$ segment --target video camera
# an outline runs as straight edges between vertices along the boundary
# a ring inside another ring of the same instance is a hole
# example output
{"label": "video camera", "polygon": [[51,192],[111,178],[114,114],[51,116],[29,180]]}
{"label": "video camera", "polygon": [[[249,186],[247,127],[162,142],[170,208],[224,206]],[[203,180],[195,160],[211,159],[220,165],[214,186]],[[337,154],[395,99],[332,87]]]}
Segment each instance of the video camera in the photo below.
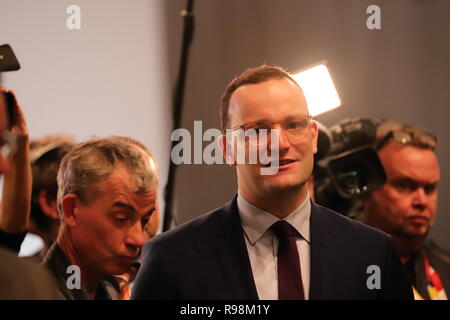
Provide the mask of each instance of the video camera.
{"label": "video camera", "polygon": [[386,181],[386,174],[376,151],[371,147],[376,138],[377,125],[369,119],[363,118],[354,118],[342,120],[328,129],[324,125],[319,125],[318,152],[315,157],[314,176],[314,187],[315,199],[318,204],[328,207],[346,216],[354,217],[354,208],[357,197],[370,192],[384,185]]}

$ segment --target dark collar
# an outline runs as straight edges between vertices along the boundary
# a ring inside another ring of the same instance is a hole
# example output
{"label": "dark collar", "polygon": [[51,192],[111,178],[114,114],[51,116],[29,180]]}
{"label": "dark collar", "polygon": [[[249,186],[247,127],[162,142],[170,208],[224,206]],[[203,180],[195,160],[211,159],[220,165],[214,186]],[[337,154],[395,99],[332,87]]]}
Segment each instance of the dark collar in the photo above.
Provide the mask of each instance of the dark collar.
{"label": "dark collar", "polygon": [[[90,300],[86,290],[82,287],[79,289],[68,289],[68,283],[72,283],[71,279],[69,279],[74,273],[67,269],[71,264],[59,246],[55,242],[48,251],[42,263],[44,265],[49,269],[55,278],[59,290],[65,299],[72,300]],[[100,283],[96,293],[95,300],[111,300],[111,299],[102,281]]]}

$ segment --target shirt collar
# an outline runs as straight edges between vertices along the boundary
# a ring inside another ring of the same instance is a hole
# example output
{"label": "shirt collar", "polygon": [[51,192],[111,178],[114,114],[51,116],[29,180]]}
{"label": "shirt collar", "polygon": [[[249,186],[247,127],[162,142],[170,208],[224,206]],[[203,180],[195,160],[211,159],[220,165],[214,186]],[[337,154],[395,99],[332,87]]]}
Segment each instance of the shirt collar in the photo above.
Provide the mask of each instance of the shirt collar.
{"label": "shirt collar", "polygon": [[[237,203],[238,209],[242,226],[245,234],[251,244],[254,245],[274,223],[281,219],[279,219],[273,215],[259,208],[246,200],[238,190]],[[296,209],[287,216],[284,220],[290,223],[297,231],[301,236],[304,239],[309,243],[310,241],[310,229],[311,201],[310,201],[309,192],[304,202]]]}

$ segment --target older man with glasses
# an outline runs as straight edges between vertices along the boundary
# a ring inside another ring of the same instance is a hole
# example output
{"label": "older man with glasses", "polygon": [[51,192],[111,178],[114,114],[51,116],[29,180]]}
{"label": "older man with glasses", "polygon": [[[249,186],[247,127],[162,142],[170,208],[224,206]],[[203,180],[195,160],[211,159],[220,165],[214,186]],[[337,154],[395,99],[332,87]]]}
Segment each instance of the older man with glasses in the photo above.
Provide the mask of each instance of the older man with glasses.
{"label": "older man with glasses", "polygon": [[387,174],[387,183],[381,188],[374,191],[363,198],[364,213],[366,223],[392,235],[398,252],[405,266],[414,290],[416,299],[447,299],[450,293],[450,256],[431,241],[426,241],[426,237],[434,223],[437,203],[437,189],[440,178],[439,166],[435,151],[437,144],[437,138],[432,134],[418,127],[391,121],[384,121],[379,125],[375,144],[378,154]]}

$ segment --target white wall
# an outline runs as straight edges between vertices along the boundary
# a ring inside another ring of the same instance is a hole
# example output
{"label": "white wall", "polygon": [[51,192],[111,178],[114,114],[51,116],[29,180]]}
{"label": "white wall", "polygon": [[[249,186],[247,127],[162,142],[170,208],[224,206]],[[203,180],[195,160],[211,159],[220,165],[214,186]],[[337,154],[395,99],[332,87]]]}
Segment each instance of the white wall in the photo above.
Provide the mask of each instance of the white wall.
{"label": "white wall", "polygon": [[[22,70],[2,74],[2,85],[15,90],[26,114],[31,137],[35,138],[54,133],[71,133],[80,141],[92,136],[121,135],[131,136],[145,143],[154,153],[160,165],[161,173],[161,189],[165,185],[170,146],[170,90],[167,77],[166,40],[163,0],[70,0],[0,0],[0,44],[9,43],[13,48],[22,66]],[[71,3],[81,7],[81,30],[70,30],[65,26],[68,15],[65,10]]]}

